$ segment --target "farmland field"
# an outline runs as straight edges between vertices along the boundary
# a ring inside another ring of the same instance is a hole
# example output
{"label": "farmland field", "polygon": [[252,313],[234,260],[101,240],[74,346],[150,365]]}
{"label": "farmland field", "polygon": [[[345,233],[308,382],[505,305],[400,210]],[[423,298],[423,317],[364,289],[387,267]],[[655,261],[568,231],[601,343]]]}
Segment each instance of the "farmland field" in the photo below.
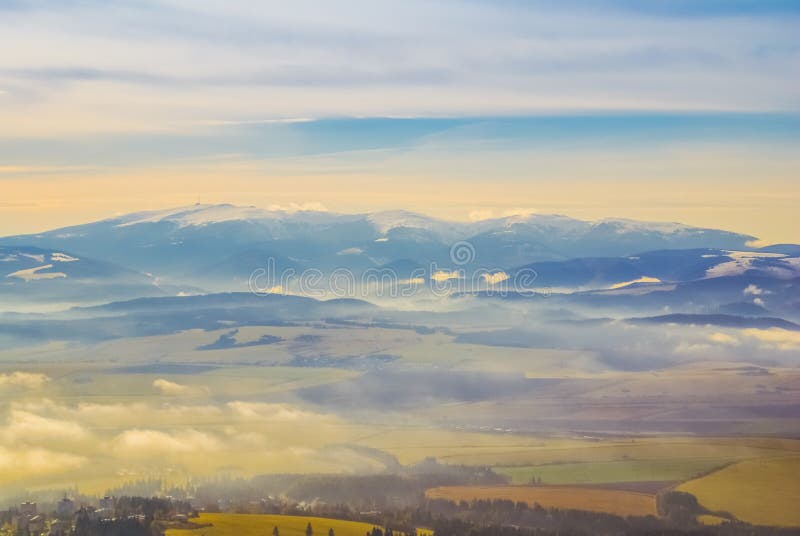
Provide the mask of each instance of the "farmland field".
{"label": "farmland field", "polygon": [[720,459],[663,458],[663,459],[608,461],[599,462],[565,463],[525,466],[494,467],[495,472],[509,476],[513,484],[529,484],[534,477],[541,479],[542,484],[551,485],[574,484],[600,484],[622,482],[669,481],[682,481],[724,465],[728,460]]}
{"label": "farmland field", "polygon": [[750,523],[786,526],[800,526],[800,511],[797,507],[800,502],[800,457],[782,457],[747,460],[740,462],[698,479],[684,483],[677,489],[694,494],[703,506],[712,511],[727,511],[739,519]]}
{"label": "farmland field", "polygon": [[[454,464],[501,466],[526,466],[550,464],[571,464],[605,462],[622,462],[634,460],[682,460],[691,464],[702,464],[706,461],[713,467],[726,461],[797,453],[800,442],[792,440],[769,439],[757,440],[746,438],[727,439],[682,437],[634,438],[597,440],[576,438],[554,438],[498,433],[472,433],[441,431],[425,432],[420,429],[416,442],[414,436],[397,433],[376,434],[363,440],[364,444],[385,450],[395,455],[404,463],[418,461],[433,455],[443,463]],[[690,471],[686,478],[691,477],[697,471]]]}
{"label": "farmland field", "polygon": [[429,498],[450,500],[457,502],[462,500],[501,499],[524,502],[531,506],[536,503],[544,507],[585,510],[610,513],[623,516],[636,515],[657,515],[655,497],[647,494],[623,491],[572,487],[500,486],[449,486],[429,489],[426,494]]}
{"label": "farmland field", "polygon": [[[589,353],[462,344],[445,333],[421,334],[411,330],[347,327],[317,324],[295,327],[269,326],[241,327],[234,338],[240,346],[224,349],[205,349],[231,330],[189,330],[176,333],[83,343],[48,343],[32,347],[0,349],[0,375],[11,377],[18,372],[41,376],[41,384],[32,388],[8,384],[0,392],[0,401],[6,403],[6,433],[20,449],[0,472],[2,493],[16,493],[24,480],[27,490],[79,485],[81,491],[100,494],[127,481],[165,476],[178,483],[220,471],[243,477],[278,471],[301,473],[349,473],[353,468],[384,471],[383,461],[360,448],[378,449],[408,466],[434,456],[442,464],[489,466],[511,477],[514,484],[527,484],[534,475],[553,485],[681,481],[732,461],[800,454],[800,440],[704,437],[679,434],[574,433],[563,428],[571,417],[610,419],[609,424],[593,421],[600,428],[631,415],[646,422],[650,413],[679,411],[677,419],[683,419],[685,401],[634,399],[653,386],[633,388],[637,373],[600,371]],[[775,370],[768,376],[743,376],[727,371],[731,394],[747,397],[750,383],[787,393],[797,376]],[[59,462],[43,469],[24,453],[42,443],[52,447],[47,427],[62,426],[72,434],[58,445]],[[651,383],[677,377],[720,382],[708,373],[710,365],[661,372],[646,381]],[[380,374],[360,361],[376,352],[390,360],[378,362]],[[498,371],[499,383],[484,392],[485,375]],[[267,336],[279,339],[271,344],[246,346]],[[124,474],[116,471],[122,456],[127,460]],[[476,392],[463,397],[461,384]],[[459,388],[442,391],[438,386],[451,384]],[[351,400],[359,394],[369,395],[355,403]],[[407,374],[420,367],[426,374]],[[581,370],[563,369],[562,362]],[[396,382],[408,388],[392,390]],[[387,411],[396,401],[399,409]]]}
{"label": "farmland field", "polygon": [[305,536],[307,524],[311,524],[315,535],[327,536],[328,530],[332,528],[337,536],[362,536],[374,527],[370,524],[350,521],[325,518],[297,516],[219,513],[204,513],[192,521],[198,524],[211,524],[211,526],[194,529],[170,529],[166,531],[166,536],[263,536],[271,534],[274,527],[278,527],[281,536]]}

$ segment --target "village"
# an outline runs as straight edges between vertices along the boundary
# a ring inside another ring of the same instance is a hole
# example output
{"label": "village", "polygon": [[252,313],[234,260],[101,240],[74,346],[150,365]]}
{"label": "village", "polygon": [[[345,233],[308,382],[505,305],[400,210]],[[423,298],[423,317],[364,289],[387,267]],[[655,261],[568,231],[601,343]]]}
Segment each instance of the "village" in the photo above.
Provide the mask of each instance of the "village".
{"label": "village", "polygon": [[74,536],[96,534],[151,534],[154,519],[162,523],[185,524],[190,516],[191,505],[182,501],[174,501],[170,498],[118,498],[106,496],[94,501],[79,501],[65,496],[53,505],[41,505],[31,501],[22,502],[17,506],[0,513],[0,536]]}

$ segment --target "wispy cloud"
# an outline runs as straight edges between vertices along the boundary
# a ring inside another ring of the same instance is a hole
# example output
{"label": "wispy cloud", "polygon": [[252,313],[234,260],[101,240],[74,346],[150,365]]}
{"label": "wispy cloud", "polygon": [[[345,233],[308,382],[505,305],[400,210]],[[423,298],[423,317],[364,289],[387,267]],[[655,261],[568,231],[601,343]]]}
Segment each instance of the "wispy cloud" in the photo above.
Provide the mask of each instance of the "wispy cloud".
{"label": "wispy cloud", "polygon": [[18,371],[6,374],[0,374],[0,389],[4,386],[16,386],[28,389],[39,389],[51,379],[47,376],[40,373],[34,373]]}
{"label": "wispy cloud", "polygon": [[210,119],[238,122],[348,116],[461,116],[585,110],[797,110],[800,106],[800,91],[786,81],[797,69],[800,41],[795,32],[800,13],[785,2],[659,2],[605,1],[561,2],[413,1],[397,3],[348,0],[334,4],[313,1],[277,2],[151,0],[146,2],[68,2],[55,5],[6,1],[0,9],[0,46],[16,52],[0,59],[0,85],[5,93],[0,108],[12,115],[0,135],[188,129]]}
{"label": "wispy cloud", "polygon": [[163,395],[174,396],[187,394],[191,392],[191,387],[184,385],[161,378],[160,378],[153,381],[153,387]]}

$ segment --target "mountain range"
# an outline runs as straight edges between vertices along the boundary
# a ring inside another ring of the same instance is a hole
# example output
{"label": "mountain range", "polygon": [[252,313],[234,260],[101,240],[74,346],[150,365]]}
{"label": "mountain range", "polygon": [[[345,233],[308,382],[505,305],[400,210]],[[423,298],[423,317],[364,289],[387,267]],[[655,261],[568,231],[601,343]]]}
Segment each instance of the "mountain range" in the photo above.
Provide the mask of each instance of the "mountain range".
{"label": "mountain range", "polygon": [[[641,289],[677,291],[669,284],[730,277],[785,281],[800,277],[800,245],[777,245],[759,249],[750,246],[755,236],[679,224],[613,219],[586,221],[559,215],[529,214],[471,222],[447,221],[403,210],[356,214],[309,211],[289,212],[236,205],[194,205],[174,209],[140,212],[41,233],[0,238],[0,297],[97,303],[151,296],[246,291],[253,271],[271,269],[276,276],[289,270],[296,275],[311,269],[327,275],[344,268],[357,277],[370,272],[394,274],[398,281],[412,277],[426,285],[443,274],[445,279],[485,273],[485,282],[500,282],[527,273],[534,287],[566,291],[587,291],[575,300],[629,302],[633,286],[638,296],[650,293]],[[759,313],[764,296],[744,295],[742,308]]]}
{"label": "mountain range", "polygon": [[425,265],[435,262],[451,268],[450,249],[457,241],[467,241],[475,248],[469,264],[486,268],[506,268],[531,262],[598,256],[623,256],[651,250],[697,248],[742,249],[755,237],[719,230],[698,228],[674,223],[654,223],[615,219],[590,222],[562,216],[533,214],[472,222],[451,222],[406,211],[389,211],[364,214],[341,214],[314,211],[290,212],[229,205],[196,205],[174,209],[134,213],[96,222],[35,234],[0,238],[3,245],[20,245],[67,250],[161,276],[196,276],[206,270],[219,269],[238,257],[258,253],[304,266],[324,269],[337,266],[378,266],[401,260],[408,260]]}

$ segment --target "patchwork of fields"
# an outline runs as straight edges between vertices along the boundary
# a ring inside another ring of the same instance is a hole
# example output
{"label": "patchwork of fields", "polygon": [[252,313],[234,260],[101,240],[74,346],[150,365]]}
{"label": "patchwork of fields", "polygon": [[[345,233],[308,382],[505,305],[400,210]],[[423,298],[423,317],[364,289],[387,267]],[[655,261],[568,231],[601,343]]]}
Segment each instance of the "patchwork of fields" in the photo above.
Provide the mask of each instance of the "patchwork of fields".
{"label": "patchwork of fields", "polygon": [[[79,486],[81,491],[100,494],[127,481],[163,477],[177,484],[219,472],[244,477],[273,472],[341,474],[384,471],[387,457],[408,466],[432,457],[444,464],[491,467],[515,485],[496,488],[442,488],[429,493],[450,498],[510,498],[554,506],[640,514],[655,512],[654,496],[629,491],[678,484],[711,511],[727,511],[744,521],[800,525],[794,505],[798,503],[800,440],[658,432],[638,434],[615,430],[620,423],[676,423],[701,429],[709,422],[694,416],[696,407],[720,411],[713,423],[731,423],[739,430],[775,428],[777,421],[730,414],[731,408],[762,405],[785,412],[780,423],[797,424],[790,411],[799,376],[796,370],[773,368],[768,374],[752,375],[718,363],[698,364],[650,373],[606,371],[592,353],[455,343],[453,335],[396,329],[312,325],[243,327],[236,334],[234,348],[203,350],[231,330],[192,330],[174,334],[82,344],[53,343],[35,348],[0,350],[0,374],[9,379],[0,391],[5,421],[0,426],[5,443],[0,448],[0,487],[12,494],[23,480],[29,490]],[[582,419],[600,429],[581,434],[569,419]],[[58,430],[62,439],[56,447],[48,430]],[[56,462],[43,467],[31,452]],[[275,343],[247,346],[270,336]],[[538,478],[545,487],[523,486]]]}

